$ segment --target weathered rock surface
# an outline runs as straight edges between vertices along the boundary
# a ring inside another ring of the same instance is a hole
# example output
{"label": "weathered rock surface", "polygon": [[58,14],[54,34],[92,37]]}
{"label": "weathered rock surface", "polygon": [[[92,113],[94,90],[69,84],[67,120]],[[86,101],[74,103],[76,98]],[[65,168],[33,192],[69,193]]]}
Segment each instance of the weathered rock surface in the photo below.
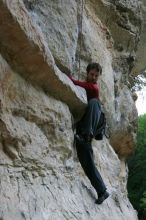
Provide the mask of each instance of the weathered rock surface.
{"label": "weathered rock surface", "polygon": [[[141,35],[143,12],[143,6],[141,1],[112,0],[108,1],[95,0],[85,1],[82,19],[82,34],[81,30],[81,1],[35,0],[0,0],[0,120],[0,182],[1,186],[0,205],[0,218],[4,220],[14,219],[19,220],[28,219],[37,220],[89,219],[118,220],[136,220],[137,216],[127,197],[126,185],[127,181],[127,168],[124,160],[134,152],[134,146],[136,130],[137,113],[130,89],[129,81],[129,74],[133,67],[136,56],[138,44]],[[104,106],[111,135],[110,140],[94,141],[93,145],[97,167],[101,173],[110,193],[110,198],[99,207],[94,204],[96,194],[83,172],[78,161],[73,143],[73,128],[74,124],[72,114],[77,121],[84,112],[86,101],[85,91],[74,86],[65,74],[70,69],[76,78],[84,79],[86,65],[92,61],[98,61],[103,66],[103,73],[99,83],[101,88],[101,100]],[[81,64],[81,75],[77,74],[79,58],[80,42],[82,37]],[[138,54],[143,53],[139,46]],[[141,62],[140,69],[145,68]],[[142,40],[144,44],[144,36]]]}
{"label": "weathered rock surface", "polygon": [[135,65],[132,71],[134,75],[138,75],[136,74],[140,73],[146,69],[146,64],[145,60],[146,52],[145,48],[146,40],[146,36],[145,38],[146,34],[146,2],[145,0],[141,1],[143,2],[142,6],[143,16],[142,25],[140,38],[140,42],[139,42],[137,50],[136,55]]}
{"label": "weathered rock surface", "polygon": [[[62,75],[60,71],[55,64],[54,60],[40,29],[33,22],[28,14],[27,10],[24,6],[23,1],[0,1],[0,7],[1,11],[0,16],[1,31],[0,34],[1,48],[1,52],[5,58],[10,64],[14,70],[18,72],[34,84],[36,84],[43,88],[46,92],[65,102],[70,106],[71,110],[77,114],[85,107],[86,100],[83,94],[80,95],[67,77],[63,73]],[[74,100],[72,100],[69,97],[71,93]],[[14,44],[15,41],[18,44]],[[79,105],[79,99],[81,100]],[[76,110],[78,106],[78,112]],[[73,106],[72,102],[73,101],[74,105]],[[68,91],[68,93],[65,92]]]}

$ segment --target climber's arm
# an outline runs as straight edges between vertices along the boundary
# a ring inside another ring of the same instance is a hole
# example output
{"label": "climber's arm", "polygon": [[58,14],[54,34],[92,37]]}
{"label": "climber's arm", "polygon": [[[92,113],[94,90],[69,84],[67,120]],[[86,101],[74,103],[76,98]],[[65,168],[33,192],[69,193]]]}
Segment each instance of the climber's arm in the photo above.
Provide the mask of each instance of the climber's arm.
{"label": "climber's arm", "polygon": [[87,89],[92,90],[93,88],[93,84],[91,83],[86,82],[78,80],[76,80],[70,75],[69,77],[75,85],[77,85],[85,89]]}

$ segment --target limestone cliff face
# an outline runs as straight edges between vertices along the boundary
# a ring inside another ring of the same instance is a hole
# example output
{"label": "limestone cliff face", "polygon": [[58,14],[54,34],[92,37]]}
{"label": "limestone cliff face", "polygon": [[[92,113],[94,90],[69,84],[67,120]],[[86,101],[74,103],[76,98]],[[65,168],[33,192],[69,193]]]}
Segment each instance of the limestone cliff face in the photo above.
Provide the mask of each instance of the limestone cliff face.
{"label": "limestone cliff face", "polygon": [[[136,130],[137,113],[130,89],[130,71],[136,72],[145,68],[144,62],[138,63],[139,57],[143,53],[141,45],[146,42],[142,31],[145,27],[143,11],[145,11],[145,1],[119,0],[115,1],[89,0],[83,1],[82,34],[80,21],[82,9],[81,1],[77,0],[0,0],[0,133],[0,218],[4,220],[14,219],[19,220],[28,219],[37,220],[56,220],[75,219],[82,220],[90,219],[117,220],[137,220],[137,214],[128,200],[126,187],[127,179],[127,168],[125,159],[134,152],[134,146]],[[99,207],[94,204],[96,194],[82,170],[78,161],[73,143],[73,125],[83,114],[87,101],[84,89],[75,87],[65,74],[70,69],[76,78],[84,79],[86,65],[92,61],[96,61],[102,64],[103,74],[100,80],[101,96],[111,134],[110,140],[93,141],[93,146],[96,164],[101,173],[110,193],[110,198]],[[80,38],[82,38],[81,61],[81,73],[78,75],[78,68],[80,45]]]}

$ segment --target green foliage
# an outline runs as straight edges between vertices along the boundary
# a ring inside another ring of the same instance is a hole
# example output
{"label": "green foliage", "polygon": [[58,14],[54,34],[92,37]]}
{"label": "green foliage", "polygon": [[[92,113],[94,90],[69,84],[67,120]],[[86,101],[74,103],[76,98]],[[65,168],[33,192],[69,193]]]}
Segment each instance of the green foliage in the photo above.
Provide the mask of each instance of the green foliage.
{"label": "green foliage", "polygon": [[142,199],[140,201],[140,206],[144,211],[145,213],[146,211],[146,191],[144,191]]}
{"label": "green foliage", "polygon": [[134,157],[133,157],[128,161],[129,171],[128,187],[129,197],[135,209],[137,209],[141,216],[143,215],[142,213],[146,212],[146,115],[144,115],[139,117],[138,124],[137,143],[137,145]]}

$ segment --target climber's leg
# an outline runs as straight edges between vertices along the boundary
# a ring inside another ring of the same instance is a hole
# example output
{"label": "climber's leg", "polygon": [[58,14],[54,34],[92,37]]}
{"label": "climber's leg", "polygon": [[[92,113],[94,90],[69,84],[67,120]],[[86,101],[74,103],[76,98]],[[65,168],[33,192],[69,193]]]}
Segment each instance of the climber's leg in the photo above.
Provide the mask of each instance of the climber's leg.
{"label": "climber's leg", "polygon": [[101,109],[99,101],[96,99],[91,99],[88,103],[88,105],[86,109],[85,113],[81,120],[77,124],[77,134],[83,135],[87,136],[86,135],[93,137],[95,137],[100,116],[101,112]]}
{"label": "climber's leg", "polygon": [[93,158],[93,152],[92,148],[91,143],[85,143],[84,141],[84,144],[77,141],[76,145],[78,157],[82,167],[85,173],[89,179],[92,185],[95,189],[99,197],[106,191],[106,188],[101,176],[96,167]]}

